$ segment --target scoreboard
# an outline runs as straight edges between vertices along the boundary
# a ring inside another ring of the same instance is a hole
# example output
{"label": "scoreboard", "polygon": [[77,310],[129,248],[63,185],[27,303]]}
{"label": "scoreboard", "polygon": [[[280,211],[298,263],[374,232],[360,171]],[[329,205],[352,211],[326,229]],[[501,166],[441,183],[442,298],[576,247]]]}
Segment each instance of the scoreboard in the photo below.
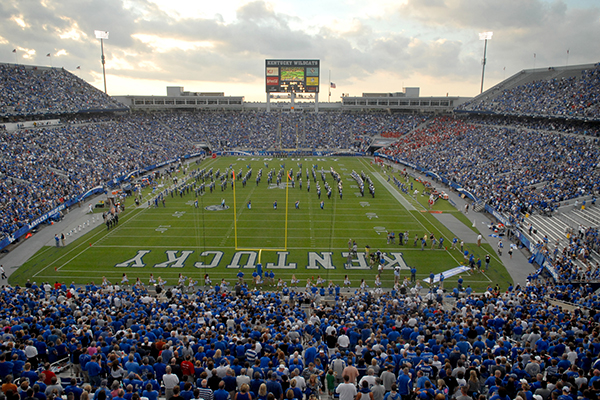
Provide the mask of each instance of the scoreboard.
{"label": "scoreboard", "polygon": [[266,92],[319,93],[319,78],[320,60],[266,60],[265,71]]}

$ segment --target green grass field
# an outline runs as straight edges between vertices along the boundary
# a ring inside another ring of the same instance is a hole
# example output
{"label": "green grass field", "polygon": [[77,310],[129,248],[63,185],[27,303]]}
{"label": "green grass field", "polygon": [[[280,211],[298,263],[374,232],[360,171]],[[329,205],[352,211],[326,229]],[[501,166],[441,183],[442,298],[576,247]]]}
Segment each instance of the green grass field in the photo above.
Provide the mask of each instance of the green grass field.
{"label": "green grass field", "polygon": [[[231,187],[231,177],[225,191],[221,191],[218,180],[214,191],[198,197],[198,208],[194,203],[196,199],[194,192],[166,197],[165,207],[146,207],[146,202],[152,199],[151,188],[144,190],[143,206],[135,207],[132,197],[128,199],[118,226],[109,230],[102,225],[64,247],[46,246],[10,276],[10,284],[23,284],[26,280],[86,283],[93,281],[99,283],[104,275],[113,283],[120,282],[122,274],[126,272],[131,283],[138,277],[146,284],[151,273],[166,280],[168,284],[175,284],[180,273],[192,277],[202,285],[204,273],[209,273],[213,282],[224,278],[232,283],[241,268],[249,282],[256,263],[261,262],[266,270],[273,269],[276,280],[281,277],[289,284],[293,273],[300,281],[299,286],[304,287],[307,278],[332,280],[341,286],[347,273],[355,287],[363,277],[370,287],[374,287],[376,269],[371,269],[363,255],[367,244],[373,252],[379,249],[388,255],[382,278],[384,288],[393,286],[393,266],[398,265],[416,266],[418,279],[453,268],[464,262],[459,250],[430,249],[430,242],[425,251],[413,246],[415,234],[420,237],[433,232],[437,238],[444,236],[448,249],[454,235],[425,210],[427,197],[417,195],[417,200],[402,194],[393,186],[385,185],[387,178],[381,168],[372,166],[367,158],[319,158],[282,159],[225,157],[205,160],[196,168],[223,172],[231,165],[236,172],[242,169],[244,175],[250,165],[254,171],[245,188],[240,180],[236,180],[235,192]],[[491,248],[486,245],[479,248],[473,243],[467,243],[465,248],[483,260],[486,253],[492,254],[492,266],[487,274],[463,275],[465,283],[481,291],[491,284],[506,288],[511,278]],[[322,189],[323,210],[317,196],[315,182],[311,179],[311,189],[307,191],[306,168],[311,169],[314,164],[328,172],[332,168],[340,174],[343,182],[343,199],[338,195],[337,184],[331,174],[326,173],[326,180],[332,188],[332,198],[328,199],[319,172],[317,177]],[[302,190],[297,181],[294,188],[284,182],[279,186],[266,184],[268,171],[273,169],[275,177],[283,165],[295,173],[302,163]],[[377,194],[373,199],[366,190],[363,198],[350,174],[352,170],[365,172],[373,180]],[[387,233],[410,231],[410,241],[407,245],[387,244]],[[469,221],[447,202],[439,199],[433,210],[452,213],[467,225]],[[352,260],[352,268],[346,268],[349,238],[358,244],[359,258]],[[458,276],[446,279],[446,287],[455,286]],[[264,173],[260,184],[256,186],[255,179],[260,168]],[[410,211],[399,201],[399,197],[416,209]],[[165,180],[159,191],[174,184]],[[221,202],[224,198],[227,208],[222,210]],[[418,182],[413,182],[417,189],[423,188]],[[410,273],[403,270],[402,277]],[[272,205],[277,200],[277,209]]]}

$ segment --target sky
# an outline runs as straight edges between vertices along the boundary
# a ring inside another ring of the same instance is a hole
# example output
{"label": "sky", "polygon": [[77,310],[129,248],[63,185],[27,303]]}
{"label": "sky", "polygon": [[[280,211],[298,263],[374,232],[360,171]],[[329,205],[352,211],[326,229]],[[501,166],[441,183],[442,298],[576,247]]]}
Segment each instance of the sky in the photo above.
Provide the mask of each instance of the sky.
{"label": "sky", "polygon": [[0,62],[63,67],[103,90],[100,41],[95,39],[94,30],[109,31],[109,39],[104,42],[108,94],[113,95],[166,95],[166,86],[181,86],[192,92],[221,92],[233,96],[245,96],[246,101],[265,101],[265,59],[319,59],[321,67],[320,101],[328,101],[329,80],[337,85],[331,92],[331,101],[339,101],[341,94],[359,96],[366,92],[401,92],[404,87],[420,87],[422,96],[474,96],[479,94],[484,43],[477,37],[480,32],[494,32],[488,45],[484,88],[488,88],[524,69],[594,63],[600,62],[600,3],[596,0],[223,0],[0,0]]}

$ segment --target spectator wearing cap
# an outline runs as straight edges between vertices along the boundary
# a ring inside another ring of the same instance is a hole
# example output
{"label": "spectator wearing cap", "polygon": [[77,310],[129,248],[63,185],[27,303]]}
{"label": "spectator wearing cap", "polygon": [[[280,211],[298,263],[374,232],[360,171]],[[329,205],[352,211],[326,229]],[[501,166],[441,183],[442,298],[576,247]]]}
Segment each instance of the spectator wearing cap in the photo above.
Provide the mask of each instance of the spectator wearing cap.
{"label": "spectator wearing cap", "polygon": [[[281,385],[277,380],[277,374],[275,373],[271,373],[269,377],[269,379],[266,384],[268,392],[273,394],[274,398],[277,400],[282,400],[283,398],[283,390]],[[214,398],[216,399],[214,400],[220,400],[218,399]]]}
{"label": "spectator wearing cap", "polygon": [[278,368],[275,372],[275,375],[276,373],[278,379],[281,380],[281,379],[284,375],[289,377],[289,371],[285,364],[283,362],[279,364]]}
{"label": "spectator wearing cap", "polygon": [[129,385],[131,385],[135,391],[140,392],[143,390],[143,383],[142,379],[139,375],[132,372],[130,372],[124,380],[123,378],[123,384],[126,388]]}
{"label": "spectator wearing cap", "polygon": [[562,389],[562,393],[559,395],[557,400],[573,400],[573,398],[571,395],[571,390],[569,386],[568,385],[564,385]]}
{"label": "spectator wearing cap", "polygon": [[98,395],[99,397],[100,393],[104,393],[105,394],[107,398],[111,398],[110,393],[110,389],[106,386],[108,385],[108,381],[106,379],[102,379],[101,382],[100,387],[95,390],[93,400],[98,400]]}

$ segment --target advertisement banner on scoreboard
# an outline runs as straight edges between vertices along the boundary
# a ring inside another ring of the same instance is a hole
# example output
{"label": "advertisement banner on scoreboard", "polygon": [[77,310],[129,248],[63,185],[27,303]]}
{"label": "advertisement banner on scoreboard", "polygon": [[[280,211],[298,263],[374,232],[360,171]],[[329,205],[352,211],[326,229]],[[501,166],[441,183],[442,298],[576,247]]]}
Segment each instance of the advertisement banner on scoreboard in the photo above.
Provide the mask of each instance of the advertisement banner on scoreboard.
{"label": "advertisement banner on scoreboard", "polygon": [[306,76],[311,77],[318,77],[319,75],[319,68],[313,67],[309,68],[306,68]]}
{"label": "advertisement banner on scoreboard", "polygon": [[319,84],[319,78],[317,77],[308,77],[307,76],[306,81],[307,86],[318,86]]}
{"label": "advertisement banner on scoreboard", "polygon": [[273,76],[278,77],[279,75],[279,68],[277,67],[267,67],[266,72],[266,76]]}

